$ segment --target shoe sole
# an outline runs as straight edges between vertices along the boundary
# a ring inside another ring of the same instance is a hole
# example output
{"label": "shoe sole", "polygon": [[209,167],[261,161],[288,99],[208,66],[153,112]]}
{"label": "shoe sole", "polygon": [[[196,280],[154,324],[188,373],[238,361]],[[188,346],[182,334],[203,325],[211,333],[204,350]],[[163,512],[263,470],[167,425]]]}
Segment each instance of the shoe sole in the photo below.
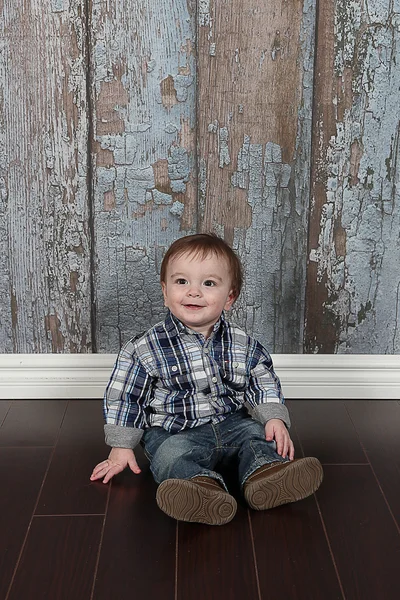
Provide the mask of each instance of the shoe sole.
{"label": "shoe sole", "polygon": [[224,491],[210,490],[188,480],[170,479],[161,483],[157,489],[156,500],[159,508],[169,516],[177,520],[191,522],[196,522],[211,525],[222,525],[232,520],[235,515],[237,507],[235,499]]}
{"label": "shoe sole", "polygon": [[321,483],[323,478],[323,470],[319,460],[311,456],[288,464],[286,468],[268,476],[268,471],[266,471],[266,477],[253,482],[249,482],[245,487],[244,493],[246,501],[250,507],[256,510],[264,510],[301,500],[309,496],[317,490]]}

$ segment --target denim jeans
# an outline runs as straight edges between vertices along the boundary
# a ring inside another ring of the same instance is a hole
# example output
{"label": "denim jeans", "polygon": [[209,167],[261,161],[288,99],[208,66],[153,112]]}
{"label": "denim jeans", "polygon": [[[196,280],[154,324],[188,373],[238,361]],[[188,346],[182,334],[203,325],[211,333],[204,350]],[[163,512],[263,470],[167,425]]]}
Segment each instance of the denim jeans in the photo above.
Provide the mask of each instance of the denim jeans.
{"label": "denim jeans", "polygon": [[269,442],[265,441],[265,433],[264,426],[248,415],[246,409],[242,409],[227,417],[224,421],[217,423],[210,423],[176,433],[170,433],[160,427],[153,427],[145,430],[142,440],[145,453],[150,462],[150,466],[154,479],[158,483],[170,478],[189,479],[198,476],[206,476],[216,479],[227,489],[222,477],[215,469],[219,466],[229,464],[233,461],[237,461],[239,482],[242,487],[249,476],[260,467],[271,462],[286,462],[290,460],[277,454],[275,441]]}

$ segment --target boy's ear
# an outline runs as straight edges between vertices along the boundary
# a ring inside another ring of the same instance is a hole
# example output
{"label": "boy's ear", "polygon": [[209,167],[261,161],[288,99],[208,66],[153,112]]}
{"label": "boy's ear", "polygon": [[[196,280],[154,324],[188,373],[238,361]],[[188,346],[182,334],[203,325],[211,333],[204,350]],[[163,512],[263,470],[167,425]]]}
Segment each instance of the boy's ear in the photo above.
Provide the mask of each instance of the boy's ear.
{"label": "boy's ear", "polygon": [[167,301],[166,294],[166,286],[165,282],[161,282],[161,286],[164,299],[164,304],[166,307],[166,299]]}
{"label": "boy's ear", "polygon": [[232,289],[229,293],[226,303],[223,309],[227,311],[230,310],[233,305],[235,300],[236,300],[236,296],[233,290]]}

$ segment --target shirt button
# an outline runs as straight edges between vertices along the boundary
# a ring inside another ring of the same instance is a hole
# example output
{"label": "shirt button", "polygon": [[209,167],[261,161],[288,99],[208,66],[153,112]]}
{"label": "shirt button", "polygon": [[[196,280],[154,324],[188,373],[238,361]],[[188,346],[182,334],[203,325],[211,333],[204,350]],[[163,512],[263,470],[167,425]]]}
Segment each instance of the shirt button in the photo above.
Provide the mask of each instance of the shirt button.
{"label": "shirt button", "polygon": [[175,372],[179,369],[178,368],[176,365],[173,365],[171,368],[172,371]]}
{"label": "shirt button", "polygon": [[212,377],[212,382],[215,383],[218,381],[217,377],[213,376],[215,377]]}
{"label": "shirt button", "polygon": [[207,354],[209,353],[209,349],[208,348],[204,348],[204,353]]}

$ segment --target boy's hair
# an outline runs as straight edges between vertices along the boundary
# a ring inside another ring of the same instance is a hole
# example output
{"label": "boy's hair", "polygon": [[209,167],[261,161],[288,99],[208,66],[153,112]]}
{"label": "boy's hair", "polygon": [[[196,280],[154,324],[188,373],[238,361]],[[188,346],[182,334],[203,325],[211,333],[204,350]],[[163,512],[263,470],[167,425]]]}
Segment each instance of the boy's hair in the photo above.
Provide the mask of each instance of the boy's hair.
{"label": "boy's hair", "polygon": [[171,245],[164,256],[161,266],[160,280],[163,284],[166,278],[166,273],[168,265],[172,258],[178,257],[187,254],[203,259],[211,254],[215,254],[218,258],[222,257],[226,259],[230,272],[232,283],[232,290],[236,301],[242,288],[243,278],[243,270],[241,262],[239,258],[233,250],[223,239],[212,233],[202,233],[186,236],[178,239]]}

